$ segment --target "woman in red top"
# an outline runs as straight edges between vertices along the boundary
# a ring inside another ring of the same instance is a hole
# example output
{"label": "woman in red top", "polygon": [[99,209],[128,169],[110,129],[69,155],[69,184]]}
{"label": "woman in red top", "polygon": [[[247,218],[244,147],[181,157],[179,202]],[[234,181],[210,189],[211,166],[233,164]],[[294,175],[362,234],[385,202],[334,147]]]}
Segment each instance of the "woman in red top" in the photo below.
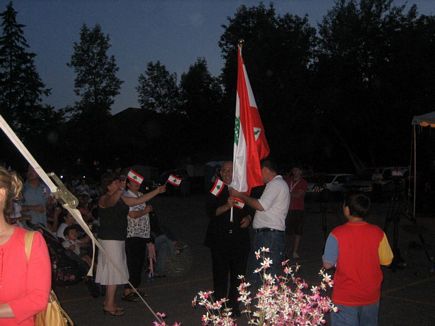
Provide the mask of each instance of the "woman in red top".
{"label": "woman in red top", "polygon": [[22,184],[16,174],[8,172],[5,168],[0,167],[0,325],[4,326],[15,325],[25,326],[34,325],[34,316],[46,308],[51,286],[51,267],[47,247],[42,235],[38,232],[34,233],[31,252],[29,259],[26,258],[24,240],[25,230],[7,223],[6,218],[12,213],[12,200],[17,198],[22,188]]}

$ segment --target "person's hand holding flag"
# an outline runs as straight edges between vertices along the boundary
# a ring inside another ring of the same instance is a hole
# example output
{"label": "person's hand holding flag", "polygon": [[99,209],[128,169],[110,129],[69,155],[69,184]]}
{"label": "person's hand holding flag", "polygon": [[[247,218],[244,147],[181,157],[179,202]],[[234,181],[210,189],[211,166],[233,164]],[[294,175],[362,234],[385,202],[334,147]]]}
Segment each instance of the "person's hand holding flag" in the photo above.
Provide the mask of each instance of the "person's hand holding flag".
{"label": "person's hand holding flag", "polygon": [[260,202],[255,198],[251,197],[245,192],[241,192],[231,187],[229,187],[229,192],[230,196],[235,197],[242,200],[243,202],[251,207],[256,210],[260,211],[264,211],[264,209]]}
{"label": "person's hand holding flag", "polygon": [[[230,196],[227,201],[231,208],[233,207],[244,208],[244,203],[241,200],[241,195],[245,195],[246,197],[246,193],[239,192],[231,187],[229,188]],[[243,228],[247,228],[250,224],[252,220],[252,218],[248,215],[244,217],[243,217],[240,222],[240,227]],[[241,201],[243,205],[240,205]]]}
{"label": "person's hand holding flag", "polygon": [[230,208],[234,207],[235,201],[233,197],[231,196],[229,196],[227,200],[227,204],[229,205],[229,209]]}
{"label": "person's hand holding flag", "polygon": [[165,185],[161,185],[156,188],[157,189],[159,194],[166,192],[166,183]]}
{"label": "person's hand holding flag", "polygon": [[228,188],[230,196],[232,197],[236,197],[241,199],[245,199],[244,198],[242,198],[247,196],[247,193],[245,192],[241,192],[231,187]]}

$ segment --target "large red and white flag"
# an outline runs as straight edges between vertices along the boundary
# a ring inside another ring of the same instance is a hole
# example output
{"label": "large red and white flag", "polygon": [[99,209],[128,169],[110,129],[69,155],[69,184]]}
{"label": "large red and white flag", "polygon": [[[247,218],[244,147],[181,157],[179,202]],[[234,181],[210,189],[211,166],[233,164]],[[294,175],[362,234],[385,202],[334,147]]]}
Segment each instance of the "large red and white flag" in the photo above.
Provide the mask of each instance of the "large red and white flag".
{"label": "large red and white flag", "polygon": [[267,157],[270,151],[265,134],[265,131],[259,113],[251,87],[246,69],[243,61],[241,44],[238,48],[238,68],[237,91],[235,121],[235,131],[233,161],[233,177],[231,186],[235,189],[242,192],[249,192],[254,187],[264,185],[261,173],[260,160]]}

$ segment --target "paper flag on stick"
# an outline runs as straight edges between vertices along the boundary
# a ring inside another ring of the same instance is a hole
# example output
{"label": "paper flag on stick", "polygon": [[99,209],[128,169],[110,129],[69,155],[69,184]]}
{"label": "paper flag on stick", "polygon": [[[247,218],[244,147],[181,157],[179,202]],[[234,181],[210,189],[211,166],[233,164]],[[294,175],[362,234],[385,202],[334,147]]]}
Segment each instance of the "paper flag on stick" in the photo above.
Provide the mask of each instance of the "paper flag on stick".
{"label": "paper flag on stick", "polygon": [[140,185],[143,182],[144,178],[139,174],[135,171],[134,170],[130,170],[128,173],[127,178],[131,181],[135,183]]}
{"label": "paper flag on stick", "polygon": [[213,186],[210,191],[210,193],[217,197],[219,196],[224,188],[224,183],[221,179],[217,178],[216,179]]}
{"label": "paper flag on stick", "polygon": [[234,207],[241,209],[245,206],[245,204],[241,199],[234,197],[233,196],[234,202]]}
{"label": "paper flag on stick", "polygon": [[167,181],[168,182],[172,185],[177,187],[181,185],[182,179],[180,177],[170,174]]}

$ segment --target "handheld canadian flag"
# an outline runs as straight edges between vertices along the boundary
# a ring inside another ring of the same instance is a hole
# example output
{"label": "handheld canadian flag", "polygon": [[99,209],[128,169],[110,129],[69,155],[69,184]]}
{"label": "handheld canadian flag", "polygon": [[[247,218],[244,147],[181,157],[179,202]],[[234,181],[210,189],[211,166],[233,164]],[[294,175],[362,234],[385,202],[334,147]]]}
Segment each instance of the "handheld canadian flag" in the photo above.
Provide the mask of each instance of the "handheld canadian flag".
{"label": "handheld canadian flag", "polygon": [[135,183],[140,185],[143,182],[144,178],[139,174],[135,171],[134,170],[130,170],[127,175],[127,178],[131,181]]}
{"label": "handheld canadian flag", "polygon": [[224,183],[221,179],[217,178],[216,179],[213,186],[210,191],[210,193],[217,197],[219,196],[224,188]]}
{"label": "handheld canadian flag", "polygon": [[242,56],[242,47],[239,43],[238,50],[238,68],[237,91],[235,121],[234,151],[233,154],[233,177],[231,187],[242,192],[250,191],[253,187],[263,185],[263,182],[261,173],[260,160],[268,156],[270,151],[265,134],[264,128],[256,104]]}
{"label": "handheld canadian flag", "polygon": [[167,182],[168,182],[172,185],[177,187],[181,185],[182,179],[180,177],[170,174],[167,180]]}
{"label": "handheld canadian flag", "polygon": [[234,207],[241,209],[245,206],[245,203],[240,199],[236,197],[233,197],[234,201]]}

